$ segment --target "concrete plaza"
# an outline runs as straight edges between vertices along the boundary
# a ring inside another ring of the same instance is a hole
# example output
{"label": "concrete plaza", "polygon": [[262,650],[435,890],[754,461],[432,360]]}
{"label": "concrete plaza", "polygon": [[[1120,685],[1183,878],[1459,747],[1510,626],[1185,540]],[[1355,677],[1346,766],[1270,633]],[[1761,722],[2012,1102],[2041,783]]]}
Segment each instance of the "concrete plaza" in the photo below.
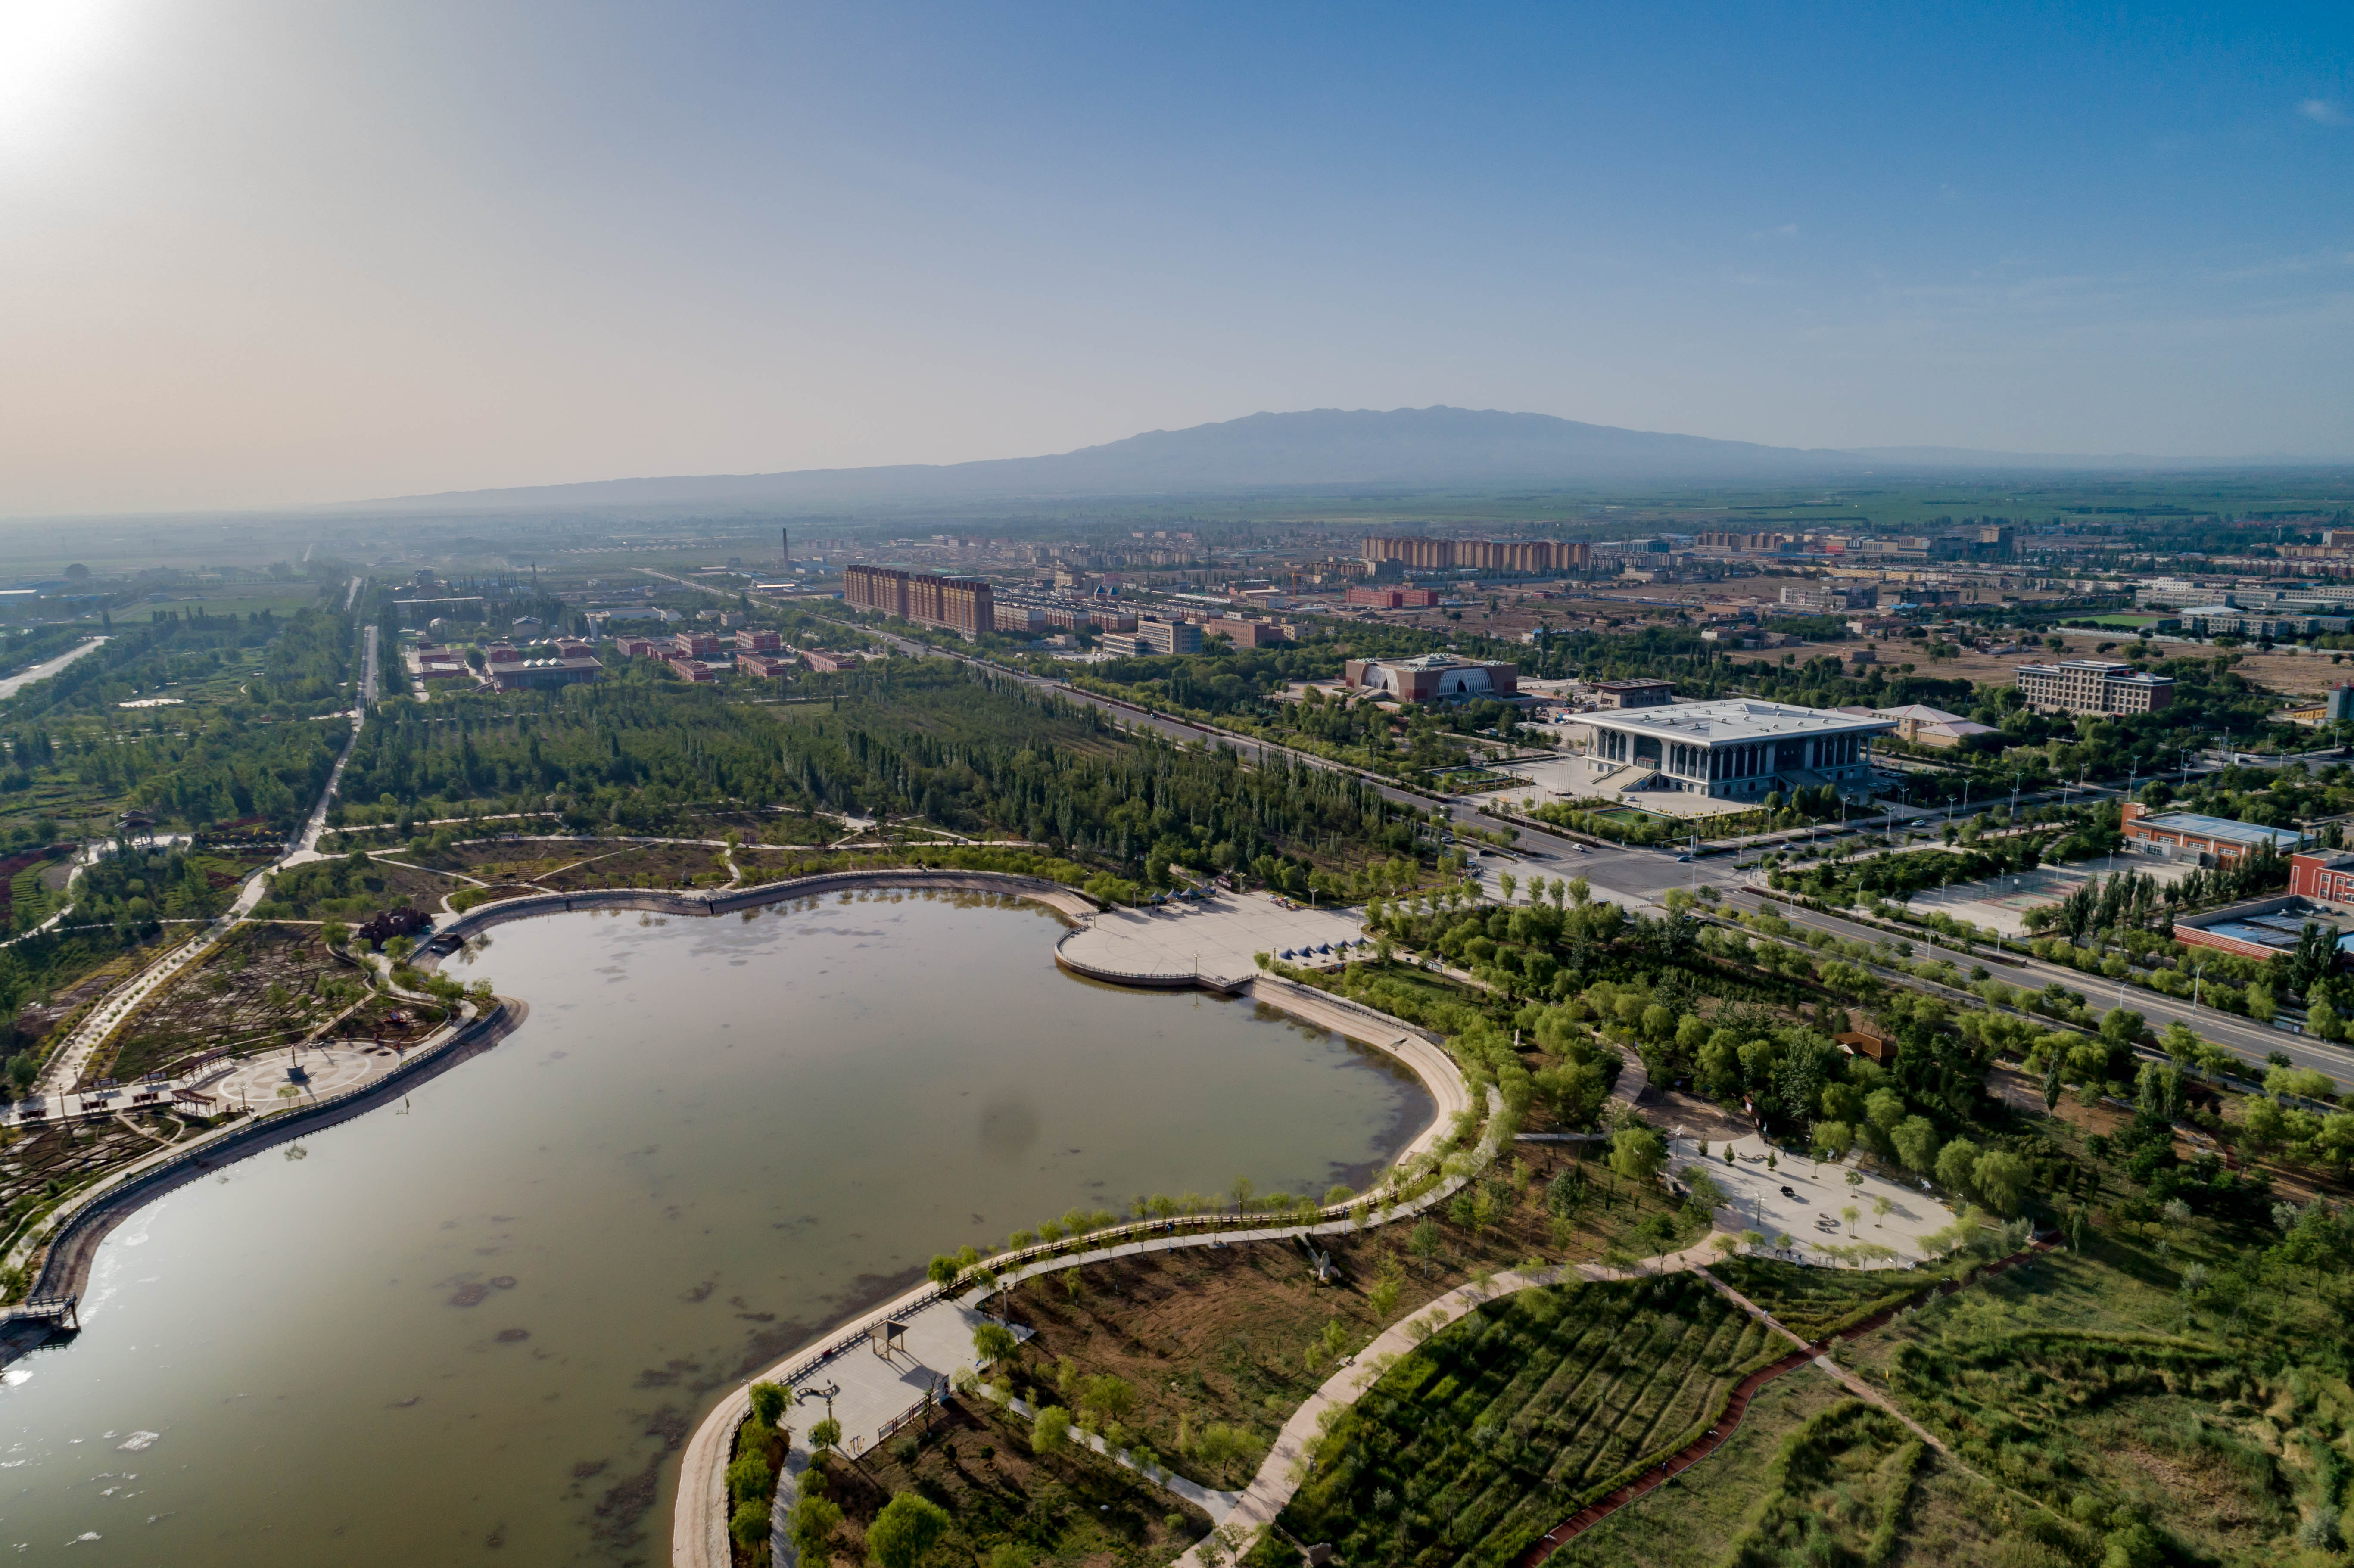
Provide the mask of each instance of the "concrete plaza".
{"label": "concrete plaza", "polygon": [[1916,894],[1908,902],[1915,911],[1938,913],[2015,938],[2026,935],[2025,916],[2032,910],[2058,905],[2088,881],[2127,869],[2154,877],[2161,885],[2169,885],[2197,868],[2193,863],[2121,854],[2073,864],[2042,866],[1974,882],[1956,884]]}
{"label": "concrete plaza", "polygon": [[[1764,1251],[1775,1250],[1785,1234],[1797,1261],[1825,1266],[1853,1260],[1868,1267],[1907,1267],[1926,1256],[1925,1238],[1951,1225],[1959,1216],[1917,1185],[1905,1185],[1840,1162],[1820,1162],[1775,1150],[1776,1169],[1766,1167],[1767,1147],[1753,1133],[1727,1144],[1712,1143],[1707,1156],[1701,1155],[1696,1140],[1678,1135],[1670,1141],[1670,1172],[1681,1180],[1688,1170],[1704,1171],[1725,1191],[1730,1201],[1715,1212],[1719,1225],[1734,1232],[1754,1230],[1765,1234]],[[1884,1247],[1891,1255],[1876,1257],[1847,1250],[1861,1247]],[[1858,1213],[1850,1225],[1843,1213],[1851,1206]],[[1723,1159],[1728,1146],[1735,1157],[1730,1165]],[[1878,1200],[1886,1200],[1886,1213],[1877,1213]],[[1861,1177],[1860,1185],[1849,1182],[1850,1173]]]}
{"label": "concrete plaza", "polygon": [[[1302,968],[1334,963],[1341,942],[1354,942],[1363,935],[1358,910],[1315,909],[1263,894],[1221,893],[1199,902],[1167,905],[1146,909],[1115,908],[1102,912],[1063,938],[1057,955],[1080,971],[1166,982],[1200,976],[1215,983],[1231,984],[1257,974],[1255,953],[1294,954],[1288,961]],[[1311,949],[1330,946],[1335,953],[1314,956]]]}

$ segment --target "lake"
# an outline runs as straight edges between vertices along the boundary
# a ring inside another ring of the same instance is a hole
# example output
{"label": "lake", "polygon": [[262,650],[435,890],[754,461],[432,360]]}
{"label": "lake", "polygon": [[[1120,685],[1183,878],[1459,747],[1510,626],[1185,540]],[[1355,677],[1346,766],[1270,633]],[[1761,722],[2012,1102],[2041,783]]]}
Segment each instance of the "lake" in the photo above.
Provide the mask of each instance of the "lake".
{"label": "lake", "polygon": [[11,1365],[0,1388],[0,1544],[23,1559],[203,1568],[235,1565],[664,1563],[678,1446],[723,1388],[915,1280],[934,1252],[990,1245],[1071,1207],[1119,1209],[1140,1193],[1213,1192],[1246,1175],[1262,1192],[1363,1184],[1430,1121],[1430,1097],[1391,1059],[1242,1003],[1194,992],[1125,991],[1066,976],[1051,964],[1056,919],[1034,906],[969,895],[873,894],[708,919],[574,913],[506,925],[451,971],[528,1001],[530,1017],[493,1051],[417,1086],[403,1102],[245,1161],[133,1214],[104,1245],[83,1304],[83,1333]]}

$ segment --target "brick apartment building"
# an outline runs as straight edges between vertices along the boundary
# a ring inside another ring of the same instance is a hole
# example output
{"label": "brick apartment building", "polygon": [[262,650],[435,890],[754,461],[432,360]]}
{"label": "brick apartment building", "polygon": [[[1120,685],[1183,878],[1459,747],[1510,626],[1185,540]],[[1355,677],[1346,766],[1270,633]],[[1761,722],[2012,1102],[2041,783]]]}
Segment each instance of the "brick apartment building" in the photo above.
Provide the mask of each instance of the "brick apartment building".
{"label": "brick apartment building", "polygon": [[1522,574],[1584,569],[1592,564],[1592,546],[1584,541],[1503,541],[1481,539],[1443,539],[1406,536],[1368,536],[1361,544],[1361,560],[1375,564],[1394,560],[1412,570],[1434,570],[1458,568]]}
{"label": "brick apartment building", "polygon": [[997,630],[992,591],[989,584],[978,578],[956,577],[865,565],[853,565],[844,570],[844,600],[852,606],[878,611],[918,624],[955,630],[970,640]]}
{"label": "brick apartment building", "polygon": [[1437,608],[1440,597],[1436,590],[1356,586],[1347,589],[1343,596],[1345,605],[1380,609]]}

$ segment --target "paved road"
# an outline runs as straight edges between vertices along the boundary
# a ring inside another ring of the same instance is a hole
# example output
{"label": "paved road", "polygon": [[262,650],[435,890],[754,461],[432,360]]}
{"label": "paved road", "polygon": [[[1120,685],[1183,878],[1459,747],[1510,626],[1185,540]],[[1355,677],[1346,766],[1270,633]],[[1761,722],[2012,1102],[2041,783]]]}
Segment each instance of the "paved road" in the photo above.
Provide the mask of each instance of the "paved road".
{"label": "paved road", "polygon": [[[2231,1050],[2251,1064],[2262,1065],[2270,1053],[2284,1053],[2296,1065],[2323,1072],[2344,1085],[2354,1084],[2354,1050],[2310,1036],[2274,1029],[2255,1021],[2127,984],[2120,991],[2118,983],[2006,948],[2005,957],[2017,957],[2019,968],[1989,965],[2007,983],[2040,990],[2053,981],[2084,996],[2096,1011],[2120,1005],[2143,1015],[2154,1030],[2162,1031],[2169,1022],[2181,1022],[2206,1041]],[[1886,930],[1835,916],[1774,902],[1771,907],[1796,927],[1827,931],[1842,938],[1875,941],[1889,936]],[[1728,889],[1734,906],[1750,910],[1766,905],[1754,888],[1744,885]]]}
{"label": "paved road", "polygon": [[[1753,895],[1730,854],[1679,863],[1670,850],[1588,847],[1565,837],[1515,823],[1520,836],[1506,856],[1483,853],[1482,882],[1492,887],[1499,869],[1510,869],[1516,876],[1585,877],[1598,894],[1631,908],[1655,908],[1669,888],[1712,885],[1726,895]],[[1173,739],[1224,743],[1255,762],[1278,758],[1363,778],[1391,801],[1425,813],[1440,802],[1311,754],[1161,715],[1054,681],[1003,667],[957,651],[856,626],[910,654],[954,657],[1104,711],[1125,728],[1151,730]],[[2272,1052],[2354,1086],[2354,1049],[2274,1029],[2236,1015],[2127,986],[2122,1004],[2147,1018],[2155,1030],[2179,1020],[2202,1037],[2260,1066]],[[2025,974],[2007,973],[2013,984],[2027,977],[2037,990],[2056,980],[2098,1005],[2120,1005],[2107,982],[2068,968],[2021,956]],[[1887,932],[1835,916],[1779,906],[1778,910],[1794,924],[1865,941],[1879,940]],[[1495,828],[1469,801],[1447,801],[1447,814],[1460,825]],[[1821,834],[1823,845],[1850,842],[1871,830],[1861,824]],[[2020,803],[2102,793],[2087,787],[2020,797]],[[2007,792],[1981,805],[1981,811],[2010,805]]]}
{"label": "paved road", "polygon": [[0,682],[0,701],[9,698],[27,686],[55,674],[78,660],[96,651],[108,638],[104,636],[94,636],[67,652]]}
{"label": "paved road", "polygon": [[171,951],[101,1000],[52,1057],[36,1085],[36,1093],[56,1096],[72,1088],[94,1052],[137,1007],[205,956],[250,913],[267,893],[269,874],[287,865],[320,858],[315,847],[346,765],[356,745],[376,687],[378,630],[373,626],[366,628],[359,704],[354,713],[352,732],[313,811],[279,862],[250,875],[228,910],[198,935]]}

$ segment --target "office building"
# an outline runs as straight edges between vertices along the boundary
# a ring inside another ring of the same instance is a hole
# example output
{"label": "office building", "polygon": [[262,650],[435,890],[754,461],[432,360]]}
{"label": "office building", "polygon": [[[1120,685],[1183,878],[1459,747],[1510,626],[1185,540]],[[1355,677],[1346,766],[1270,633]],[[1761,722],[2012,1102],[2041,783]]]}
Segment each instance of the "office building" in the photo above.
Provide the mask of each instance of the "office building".
{"label": "office building", "polygon": [[2154,812],[2141,803],[2129,801],[2123,807],[2122,826],[2127,848],[2169,859],[2193,859],[2202,865],[2220,865],[2235,862],[2267,847],[2285,854],[2302,846],[2309,836],[2296,829],[2267,827],[2192,812]]}
{"label": "office building", "polygon": [[1140,642],[1152,652],[1163,655],[1198,654],[1202,652],[1203,630],[1199,625],[1191,621],[1161,620],[1147,618],[1139,620],[1135,634]]}
{"label": "office building", "polygon": [[1476,662],[1453,655],[1434,653],[1408,659],[1378,660],[1350,660],[1344,662],[1344,685],[1353,688],[1386,693],[1405,702],[1420,703],[1490,698],[1510,699],[1517,695],[1517,665]]}
{"label": "office building", "polygon": [[1589,756],[1603,761],[1650,768],[1660,776],[1658,788],[1743,800],[1829,783],[1842,791],[1868,788],[1872,771],[1870,740],[1898,727],[1887,718],[1742,698],[1577,715],[1573,723],[1589,732]]}
{"label": "office building", "polygon": [[1663,705],[1674,702],[1671,682],[1657,679],[1630,679],[1594,683],[1589,688],[1601,708],[1611,710],[1629,709]]}
{"label": "office building", "polygon": [[1468,569],[1522,575],[1583,569],[1592,563],[1592,546],[1582,541],[1510,541],[1368,535],[1361,544],[1361,559],[1377,566],[1394,561],[1409,570]]}
{"label": "office building", "polygon": [[2140,673],[2122,662],[2085,659],[2016,667],[2015,684],[2029,706],[2036,711],[2092,715],[2126,715],[2154,712],[2167,707],[2173,698],[2173,678]]}

